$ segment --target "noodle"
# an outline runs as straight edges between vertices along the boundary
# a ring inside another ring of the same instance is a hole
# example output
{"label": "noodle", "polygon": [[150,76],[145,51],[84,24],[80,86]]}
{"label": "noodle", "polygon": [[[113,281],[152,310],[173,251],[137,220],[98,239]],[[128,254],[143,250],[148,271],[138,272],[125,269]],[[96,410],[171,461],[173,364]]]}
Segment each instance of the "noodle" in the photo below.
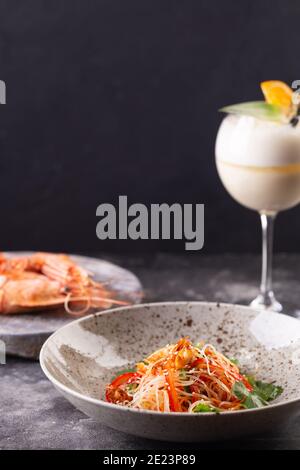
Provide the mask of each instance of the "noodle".
{"label": "noodle", "polygon": [[[186,338],[182,338],[175,344],[168,345],[150,355],[142,362],[138,363],[134,372],[128,372],[117,377],[106,389],[106,397],[107,401],[121,405],[125,405],[131,408],[165,412],[173,411],[178,412],[211,412],[234,411],[252,407],[252,395],[259,393],[250,380],[240,372],[239,367],[219,352],[211,344],[206,344],[202,347],[195,346]],[[268,383],[272,390],[269,400],[273,399],[282,392],[282,388]],[[255,395],[256,404],[264,406],[268,398]],[[239,388],[235,389],[237,383]]]}

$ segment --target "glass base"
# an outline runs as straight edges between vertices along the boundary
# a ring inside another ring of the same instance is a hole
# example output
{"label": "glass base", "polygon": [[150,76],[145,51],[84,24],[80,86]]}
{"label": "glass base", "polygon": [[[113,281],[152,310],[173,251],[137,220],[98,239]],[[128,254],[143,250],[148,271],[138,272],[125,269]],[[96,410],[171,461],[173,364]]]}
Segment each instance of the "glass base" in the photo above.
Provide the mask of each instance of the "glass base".
{"label": "glass base", "polygon": [[269,292],[265,294],[260,294],[251,302],[250,306],[258,310],[265,310],[277,312],[282,312],[283,308],[281,304],[277,301],[272,291]]}

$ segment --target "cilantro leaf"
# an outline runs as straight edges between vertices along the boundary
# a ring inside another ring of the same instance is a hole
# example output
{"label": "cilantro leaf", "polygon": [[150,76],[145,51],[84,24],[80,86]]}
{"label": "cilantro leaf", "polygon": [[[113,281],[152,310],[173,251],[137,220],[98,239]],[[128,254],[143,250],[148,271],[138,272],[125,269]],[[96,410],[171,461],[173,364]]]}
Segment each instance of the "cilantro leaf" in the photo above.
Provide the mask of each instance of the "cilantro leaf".
{"label": "cilantro leaf", "polygon": [[238,359],[234,358],[229,358],[229,361],[233,364],[237,366],[239,366],[239,362]]}
{"label": "cilantro leaf", "polygon": [[240,400],[241,400],[244,407],[248,409],[259,408],[264,406],[268,403],[260,397],[254,392],[249,391],[242,382],[235,382],[232,389],[233,394]]}
{"label": "cilantro leaf", "polygon": [[253,377],[247,377],[249,381],[253,388],[253,390],[259,397],[265,401],[270,401],[274,400],[283,393],[283,388],[274,384],[255,380]]}
{"label": "cilantro leaf", "polygon": [[204,403],[198,403],[193,409],[193,413],[219,413],[219,409],[216,408],[211,406]]}
{"label": "cilantro leaf", "polygon": [[131,383],[126,386],[126,391],[130,394],[135,392],[138,386],[138,383]]}

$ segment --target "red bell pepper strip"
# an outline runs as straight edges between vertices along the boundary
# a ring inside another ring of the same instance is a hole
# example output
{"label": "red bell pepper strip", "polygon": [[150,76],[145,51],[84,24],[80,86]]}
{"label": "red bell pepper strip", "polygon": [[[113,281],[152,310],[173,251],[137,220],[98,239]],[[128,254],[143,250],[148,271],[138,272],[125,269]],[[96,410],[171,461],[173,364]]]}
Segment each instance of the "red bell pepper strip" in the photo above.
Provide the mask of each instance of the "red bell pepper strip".
{"label": "red bell pepper strip", "polygon": [[122,374],[115,378],[106,389],[106,400],[109,402],[114,402],[114,394],[117,390],[119,388],[130,384],[136,382],[136,379],[141,377],[141,374],[137,372],[129,372]]}

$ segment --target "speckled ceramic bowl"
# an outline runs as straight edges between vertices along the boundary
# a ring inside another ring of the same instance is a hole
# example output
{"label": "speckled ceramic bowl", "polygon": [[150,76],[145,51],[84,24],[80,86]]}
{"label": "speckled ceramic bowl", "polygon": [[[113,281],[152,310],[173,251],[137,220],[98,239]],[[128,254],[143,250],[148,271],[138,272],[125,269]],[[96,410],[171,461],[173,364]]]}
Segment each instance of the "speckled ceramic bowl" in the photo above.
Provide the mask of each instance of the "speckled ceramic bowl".
{"label": "speckled ceramic bowl", "polygon": [[[43,346],[40,357],[41,366],[46,375],[66,398],[81,411],[106,425],[124,432],[144,437],[162,440],[187,442],[226,439],[253,433],[260,433],[281,425],[300,410],[300,321],[283,315],[268,312],[259,313],[247,307],[204,303],[170,302],[135,306],[115,309],[80,319],[65,326],[52,335]],[[270,406],[260,409],[218,414],[205,414],[163,413],[135,410],[103,402],[105,386],[112,378],[116,372],[133,364],[154,350],[183,336],[189,336],[194,341],[201,339],[213,343],[224,353],[239,360],[245,372],[254,373],[262,380],[273,381],[284,387],[284,393]]]}

